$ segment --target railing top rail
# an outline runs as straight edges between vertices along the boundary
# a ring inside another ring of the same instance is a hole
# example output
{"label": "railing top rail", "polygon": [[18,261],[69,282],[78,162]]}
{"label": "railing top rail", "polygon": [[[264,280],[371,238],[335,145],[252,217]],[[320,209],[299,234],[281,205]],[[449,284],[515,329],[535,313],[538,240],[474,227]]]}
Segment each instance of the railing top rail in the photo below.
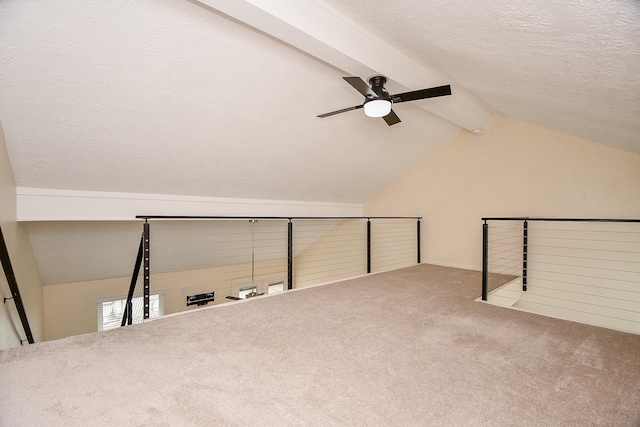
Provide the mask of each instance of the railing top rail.
{"label": "railing top rail", "polygon": [[245,220],[315,220],[337,220],[360,219],[413,219],[420,220],[423,218],[419,216],[353,216],[337,217],[333,216],[301,217],[289,216],[285,217],[273,216],[175,216],[153,215],[137,215],[136,219],[150,220],[155,219],[169,220],[176,219],[201,219],[236,220],[240,219]]}
{"label": "railing top rail", "polygon": [[488,221],[544,221],[567,222],[609,222],[632,223],[640,223],[640,219],[633,219],[611,218],[556,218],[534,217],[486,217],[481,220],[485,222]]}

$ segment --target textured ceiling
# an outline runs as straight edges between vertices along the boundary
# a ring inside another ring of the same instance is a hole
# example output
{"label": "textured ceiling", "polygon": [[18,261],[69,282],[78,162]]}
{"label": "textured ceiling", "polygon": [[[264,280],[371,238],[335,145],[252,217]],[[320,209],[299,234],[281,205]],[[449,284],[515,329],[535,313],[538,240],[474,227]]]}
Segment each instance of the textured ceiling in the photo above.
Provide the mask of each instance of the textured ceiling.
{"label": "textured ceiling", "polygon": [[397,46],[416,61],[437,68],[453,82],[463,86],[502,115],[640,154],[640,2],[636,0],[568,0],[517,0],[513,1],[495,0],[398,0],[328,0],[327,2],[393,45]]}
{"label": "textured ceiling", "polygon": [[[250,9],[256,4],[273,6],[272,1],[172,0],[103,1],[93,0],[1,0],[0,5],[0,118],[16,180],[19,187],[223,197],[363,203],[425,156],[458,133],[461,127],[419,107],[432,103],[444,106],[462,91],[492,112],[640,154],[640,3],[636,0],[513,0],[333,0],[313,2],[349,23],[355,34],[363,34],[373,59],[378,42],[383,65],[390,65],[388,45],[428,72],[434,83],[450,82],[454,96],[394,106],[403,123],[389,127],[381,119],[367,119],[360,110],[319,120],[315,115],[361,103],[363,98],[340,78],[351,68],[318,57],[312,50],[339,32],[334,27],[318,25],[315,35],[292,48],[284,33],[265,34],[215,10],[215,3]],[[81,240],[95,229],[75,223],[57,226],[47,223],[29,227],[39,265],[47,283],[101,278],[130,268],[131,258],[109,242],[102,246],[113,262],[111,271],[89,271],[74,265],[74,254],[92,252]],[[107,240],[117,235],[136,244],[138,231],[125,224],[105,224],[99,234]],[[285,0],[277,4],[288,11],[311,4],[310,0]],[[390,93],[423,87],[406,87],[392,74],[388,86]],[[364,47],[347,39],[337,57]],[[68,269],[75,270],[63,277],[46,275]]]}
{"label": "textured ceiling", "polygon": [[362,203],[459,129],[409,104],[396,108],[404,123],[393,127],[355,112],[323,121],[315,115],[362,102],[361,96],[341,79],[342,73],[274,40],[185,0],[118,2],[78,0],[24,2],[11,0],[0,3],[0,114],[18,186],[46,188],[250,198]]}
{"label": "textured ceiling", "polygon": [[[459,130],[456,126],[408,103],[394,107],[404,122],[390,128],[380,119],[367,119],[359,110],[320,121],[316,114],[360,103],[362,98],[340,78],[345,73],[195,2],[184,0],[97,1],[93,0],[30,1],[6,0],[0,3],[0,115],[18,186],[61,189],[362,203]],[[417,62],[445,77],[455,89],[468,91],[499,114],[635,152],[640,152],[640,4],[636,1],[505,1],[329,0],[328,4]]]}

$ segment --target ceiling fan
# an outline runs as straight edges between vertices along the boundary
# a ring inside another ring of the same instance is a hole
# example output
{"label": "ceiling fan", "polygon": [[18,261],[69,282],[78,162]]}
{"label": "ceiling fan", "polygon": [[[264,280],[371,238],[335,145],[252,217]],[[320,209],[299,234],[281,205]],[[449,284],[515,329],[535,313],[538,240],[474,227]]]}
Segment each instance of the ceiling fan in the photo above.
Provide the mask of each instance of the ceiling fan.
{"label": "ceiling fan", "polygon": [[388,93],[384,86],[387,80],[385,76],[374,76],[369,79],[370,88],[360,77],[342,77],[346,81],[365,97],[363,104],[319,115],[316,117],[323,118],[349,111],[364,108],[365,114],[370,117],[382,117],[389,126],[393,125],[401,121],[392,109],[392,104],[429,98],[451,95],[451,90],[450,85],[446,85],[392,95]]}

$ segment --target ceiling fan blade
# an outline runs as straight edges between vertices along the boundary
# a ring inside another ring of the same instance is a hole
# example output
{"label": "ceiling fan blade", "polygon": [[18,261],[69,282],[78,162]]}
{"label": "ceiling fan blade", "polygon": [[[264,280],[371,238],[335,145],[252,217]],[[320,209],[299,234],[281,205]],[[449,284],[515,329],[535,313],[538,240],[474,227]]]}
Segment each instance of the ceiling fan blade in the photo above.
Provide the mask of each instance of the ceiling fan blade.
{"label": "ceiling fan blade", "polygon": [[364,82],[361,78],[357,77],[342,77],[346,81],[357,90],[364,96],[369,99],[374,99],[378,98],[378,96],[367,83]]}
{"label": "ceiling fan blade", "polygon": [[392,101],[395,103],[404,102],[436,97],[451,95],[451,90],[450,85],[445,85],[443,86],[435,87],[392,95]]}
{"label": "ceiling fan blade", "polygon": [[316,117],[323,118],[338,114],[345,112],[363,108],[363,105],[358,105],[356,106],[350,107],[335,111],[319,115]]}
{"label": "ceiling fan blade", "polygon": [[388,115],[383,117],[383,118],[388,125],[390,126],[401,122],[401,121],[394,111],[392,109],[391,111]]}

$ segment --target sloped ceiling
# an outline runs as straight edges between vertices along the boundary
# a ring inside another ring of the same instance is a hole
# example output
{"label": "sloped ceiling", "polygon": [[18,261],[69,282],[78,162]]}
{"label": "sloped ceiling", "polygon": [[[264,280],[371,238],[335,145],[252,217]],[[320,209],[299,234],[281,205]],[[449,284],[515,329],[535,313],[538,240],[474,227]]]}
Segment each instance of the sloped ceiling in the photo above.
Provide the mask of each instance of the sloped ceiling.
{"label": "sloped ceiling", "polygon": [[[640,154],[640,5],[639,1],[477,0],[295,0],[276,2],[264,0],[149,0],[123,1],[73,0],[4,0],[0,2],[0,119],[18,187],[34,188],[355,203],[363,203],[429,153],[461,131],[475,130],[455,108],[468,107],[473,116],[495,113]],[[357,111],[319,120],[318,114],[362,103],[362,97],[340,78],[351,73],[365,79],[375,73],[387,74],[391,93],[450,83],[454,96],[393,106],[403,123],[390,127]],[[80,239],[92,230],[87,225],[32,224],[30,231],[41,269],[64,270],[62,253],[71,254],[83,245],[66,252],[55,241],[74,247],[70,234]],[[340,30],[319,20],[309,32],[293,20],[284,29],[270,22],[260,25],[263,8],[275,9],[283,20],[309,6],[318,7],[345,26]],[[97,265],[45,280],[47,284],[104,277],[110,274]],[[130,224],[119,226],[104,224],[102,236],[122,234],[135,251],[139,230]],[[130,269],[129,254],[120,261],[122,271]],[[337,35],[346,32],[358,37],[342,41]],[[107,246],[106,255],[119,253],[117,247]],[[230,16],[228,9],[253,12]]]}
{"label": "sloped ceiling", "polygon": [[0,114],[18,186],[26,187],[226,197],[362,203],[408,167],[458,131],[457,127],[409,105],[402,108],[403,125],[390,128],[381,120],[372,121],[358,113],[322,120],[315,115],[362,102],[360,95],[341,80],[342,73],[276,41],[186,0],[115,2],[77,0],[31,2],[9,1],[0,5],[0,56],[4,59],[0,76]]}
{"label": "sloped ceiling", "polygon": [[462,85],[496,111],[505,116],[640,154],[640,4],[637,0],[607,1],[572,0],[568,1],[438,0],[433,1],[327,0],[330,4],[393,45],[398,46],[416,61],[440,70],[452,81]]}
{"label": "sloped ceiling", "polygon": [[[366,118],[360,110],[321,120],[315,115],[363,102],[359,94],[339,78],[346,73],[267,35],[196,1],[178,0],[104,1],[90,0],[35,1],[5,0],[0,5],[0,114],[18,187],[362,203],[424,156],[459,131],[460,127],[408,103],[394,106],[403,123],[389,128],[382,120]],[[479,1],[331,0],[318,3],[386,42],[435,75],[457,91],[468,93],[493,112],[640,153],[640,7],[638,1]],[[392,93],[402,88],[391,75],[388,88]],[[282,9],[302,2],[281,2]]]}

